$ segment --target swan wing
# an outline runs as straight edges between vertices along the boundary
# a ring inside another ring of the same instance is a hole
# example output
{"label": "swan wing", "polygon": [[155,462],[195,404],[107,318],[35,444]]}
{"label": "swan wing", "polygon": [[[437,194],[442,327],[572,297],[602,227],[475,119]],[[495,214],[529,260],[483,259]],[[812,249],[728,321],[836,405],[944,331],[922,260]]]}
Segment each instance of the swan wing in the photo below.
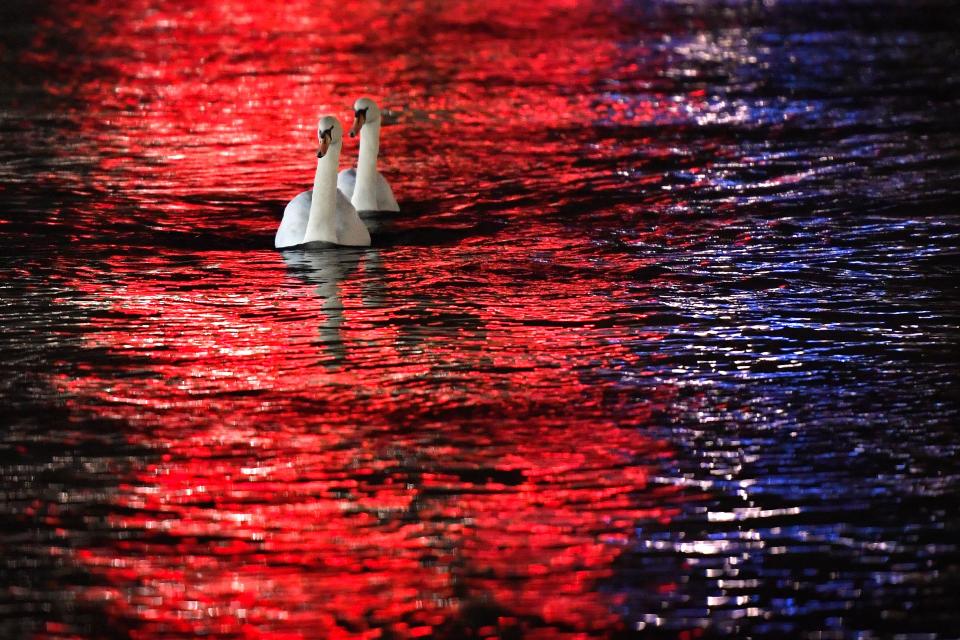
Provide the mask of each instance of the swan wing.
{"label": "swan wing", "polygon": [[379,171],[377,174],[377,206],[379,211],[390,211],[397,212],[400,210],[391,188],[387,180]]}
{"label": "swan wing", "polygon": [[355,167],[350,169],[345,169],[339,172],[337,180],[337,185],[339,190],[344,193],[348,200],[352,199],[355,188],[356,180],[356,171]]}
{"label": "swan wing", "polygon": [[275,237],[275,248],[289,247],[303,243],[310,211],[312,191],[306,191],[299,194],[288,203],[286,207]]}
{"label": "swan wing", "polygon": [[370,246],[371,242],[369,231],[346,195],[338,189],[337,194],[336,214],[337,218],[336,224],[337,244],[347,246]]}

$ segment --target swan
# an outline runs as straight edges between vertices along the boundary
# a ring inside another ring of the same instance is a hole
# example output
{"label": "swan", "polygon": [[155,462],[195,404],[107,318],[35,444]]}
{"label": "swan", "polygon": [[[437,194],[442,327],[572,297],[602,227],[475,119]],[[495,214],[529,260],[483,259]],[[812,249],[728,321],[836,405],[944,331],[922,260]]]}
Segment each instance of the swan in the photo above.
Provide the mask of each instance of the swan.
{"label": "swan", "polygon": [[312,191],[301,192],[287,204],[275,238],[275,248],[285,248],[316,241],[320,241],[349,246],[370,246],[371,240],[369,232],[348,199],[336,186],[337,172],[343,137],[343,128],[335,116],[324,116],[319,123],[318,130],[319,148],[317,152],[317,167]]}
{"label": "swan", "polygon": [[343,170],[338,174],[337,187],[347,196],[358,211],[399,211],[399,207],[388,182],[376,167],[379,148],[381,120],[380,110],[373,100],[365,97],[359,99],[354,103],[355,118],[350,133],[351,137],[360,134],[359,156],[356,169]]}

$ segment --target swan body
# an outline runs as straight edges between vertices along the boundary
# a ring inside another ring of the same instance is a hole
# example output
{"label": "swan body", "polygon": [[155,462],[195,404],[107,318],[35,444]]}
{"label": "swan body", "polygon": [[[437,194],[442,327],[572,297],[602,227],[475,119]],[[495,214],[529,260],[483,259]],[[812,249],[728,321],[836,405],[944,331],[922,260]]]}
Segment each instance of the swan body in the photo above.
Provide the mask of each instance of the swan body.
{"label": "swan body", "polygon": [[374,101],[368,98],[360,98],[354,103],[355,119],[349,135],[360,135],[359,155],[356,168],[341,171],[337,179],[337,186],[350,200],[352,205],[359,211],[399,211],[399,207],[388,181],[376,168],[379,151],[381,120],[379,108]]}
{"label": "swan body", "polygon": [[[313,241],[305,239],[308,219],[312,201],[312,191],[308,190],[299,194],[287,204],[275,241],[275,248],[284,248],[298,245]],[[336,195],[334,240],[319,238],[315,240],[323,240],[345,246],[369,246],[371,242],[369,232],[346,196],[338,190]]]}
{"label": "swan body", "polygon": [[[399,211],[399,207],[388,181],[381,173],[376,172],[375,177],[376,183],[374,189],[375,205],[369,209],[363,208],[358,210],[394,211]],[[357,176],[357,168],[344,169],[338,174],[337,184],[339,191],[352,201],[355,191]]]}
{"label": "swan body", "polygon": [[318,133],[320,144],[313,189],[299,194],[288,203],[275,237],[275,248],[285,248],[312,242],[326,242],[347,246],[369,246],[371,242],[369,232],[347,197],[337,189],[337,171],[342,143],[342,127],[334,116],[325,116],[320,122]]}

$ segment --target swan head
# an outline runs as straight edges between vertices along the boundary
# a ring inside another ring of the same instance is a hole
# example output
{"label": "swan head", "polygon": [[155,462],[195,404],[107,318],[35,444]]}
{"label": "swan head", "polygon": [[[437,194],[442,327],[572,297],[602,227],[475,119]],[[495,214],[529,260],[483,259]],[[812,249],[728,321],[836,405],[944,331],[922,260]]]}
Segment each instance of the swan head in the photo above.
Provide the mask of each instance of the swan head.
{"label": "swan head", "polygon": [[321,118],[318,125],[318,135],[319,147],[317,151],[317,158],[323,158],[327,153],[330,147],[341,144],[343,133],[342,127],[338,119],[334,116],[327,116]]}
{"label": "swan head", "polygon": [[366,123],[380,122],[380,111],[377,105],[372,99],[365,97],[360,97],[354,104],[354,121],[350,131],[350,136],[355,137]]}

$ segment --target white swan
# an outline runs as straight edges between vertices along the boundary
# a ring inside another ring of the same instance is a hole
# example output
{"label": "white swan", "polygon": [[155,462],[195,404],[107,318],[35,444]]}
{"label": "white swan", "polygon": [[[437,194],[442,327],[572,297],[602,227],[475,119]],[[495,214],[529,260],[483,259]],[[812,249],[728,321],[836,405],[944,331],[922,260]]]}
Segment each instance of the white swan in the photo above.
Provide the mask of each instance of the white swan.
{"label": "white swan", "polygon": [[381,121],[380,110],[374,101],[365,97],[357,100],[354,105],[355,119],[350,132],[351,137],[360,134],[360,145],[357,165],[356,169],[348,169],[340,172],[337,181],[338,188],[347,196],[358,211],[399,211],[399,207],[389,184],[382,174],[378,172],[376,167],[379,148]]}
{"label": "white swan", "polygon": [[332,116],[324,116],[319,122],[318,135],[320,144],[317,154],[317,167],[312,191],[305,191],[290,201],[286,207],[275,238],[275,248],[285,248],[316,241],[320,241],[349,246],[370,246],[371,240],[368,230],[347,198],[337,187],[337,172],[342,144],[343,129],[338,119]]}

